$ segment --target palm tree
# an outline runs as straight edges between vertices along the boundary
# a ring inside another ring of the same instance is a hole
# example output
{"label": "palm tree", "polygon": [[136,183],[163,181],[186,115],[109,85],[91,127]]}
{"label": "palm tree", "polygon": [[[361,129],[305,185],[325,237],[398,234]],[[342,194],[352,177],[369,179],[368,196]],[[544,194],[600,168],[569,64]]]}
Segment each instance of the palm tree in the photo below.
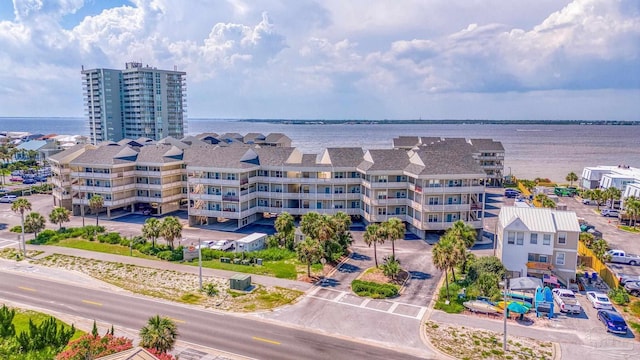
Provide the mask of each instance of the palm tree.
{"label": "palm tree", "polygon": [[604,200],[608,200],[610,204],[610,208],[614,208],[614,203],[616,200],[620,200],[622,193],[618,188],[612,186],[612,187],[607,188],[603,193]]}
{"label": "palm tree", "polygon": [[164,238],[171,249],[173,249],[174,245],[174,240],[181,237],[182,229],[182,225],[179,220],[179,219],[173,216],[168,216],[162,221],[160,235]]}
{"label": "palm tree", "polygon": [[433,258],[432,259],[434,266],[445,273],[445,280],[447,296],[447,301],[450,301],[449,295],[448,276],[448,271],[453,265],[456,261],[454,257],[456,251],[453,242],[447,237],[443,236],[433,248],[432,253]]}
{"label": "palm tree", "polygon": [[154,349],[160,353],[166,353],[172,349],[178,336],[177,325],[169,318],[157,315],[148,319],[147,325],[140,329],[139,335],[140,337],[140,345],[145,348],[150,348]]}
{"label": "palm tree", "polygon": [[36,212],[31,212],[26,216],[25,220],[25,224],[26,232],[31,232],[35,234],[36,237],[45,227],[46,221],[44,217],[40,214]]}
{"label": "palm tree", "polygon": [[570,187],[572,186],[573,182],[578,180],[578,176],[573,172],[571,172],[566,176],[565,180],[570,182]]}
{"label": "palm tree", "polygon": [[466,248],[471,248],[475,243],[478,237],[478,233],[476,229],[462,221],[463,220],[459,220],[454,222],[451,228],[446,231],[453,233],[457,239],[463,243]]}
{"label": "palm tree", "polygon": [[603,200],[605,200],[603,190],[599,189],[593,189],[590,194],[590,198],[596,202],[598,212],[600,210],[599,208],[602,204]]}
{"label": "palm tree", "polygon": [[69,222],[70,220],[70,212],[68,209],[61,207],[55,207],[51,212],[49,215],[49,219],[51,223],[59,225],[59,229],[61,229],[64,222]]}
{"label": "palm tree", "polygon": [[313,239],[318,239],[317,230],[317,224],[320,220],[321,215],[316,212],[309,212],[302,216],[300,223],[301,230],[304,235]]}
{"label": "palm tree", "polygon": [[384,244],[384,236],[383,238],[384,233],[380,230],[383,228],[379,225],[374,223],[368,225],[364,234],[363,237],[364,242],[369,246],[373,245],[374,249],[374,255],[375,265],[378,269],[377,252],[377,243]]}
{"label": "palm tree", "polygon": [[548,197],[546,194],[542,193],[538,193],[534,198],[535,203],[540,204],[540,206],[543,206],[544,201],[549,198]]}
{"label": "palm tree", "polygon": [[349,230],[352,223],[351,218],[349,215],[341,211],[340,211],[333,215],[333,222],[335,229],[335,237],[343,252],[346,252],[348,248],[353,242],[352,236]]}
{"label": "palm tree", "polygon": [[629,225],[635,227],[638,215],[640,215],[640,199],[638,199],[634,196],[630,196],[625,199],[625,210],[629,216],[631,221]]}
{"label": "palm tree", "polygon": [[147,218],[142,228],[142,233],[145,238],[152,240],[152,247],[155,248],[155,243],[157,238],[161,236],[162,225],[160,221],[156,218]]}
{"label": "palm tree", "polygon": [[279,236],[278,236],[282,242],[281,245],[286,246],[292,246],[287,244],[293,244],[293,240],[295,231],[295,222],[293,216],[287,212],[283,212],[277,216],[275,221],[274,226]]}
{"label": "palm tree", "polygon": [[99,195],[93,195],[89,200],[89,206],[91,210],[95,212],[96,216],[96,226],[100,225],[99,224],[99,219],[98,221],[100,211],[104,206],[104,199]]}
{"label": "palm tree", "polygon": [[321,244],[318,240],[307,237],[304,241],[299,243],[296,247],[296,252],[299,260],[307,265],[307,269],[308,277],[311,278],[310,269],[312,264],[317,262],[321,259],[323,251]]}
{"label": "palm tree", "polygon": [[390,240],[392,245],[392,253],[393,259],[396,259],[395,254],[395,241],[399,239],[403,239],[405,234],[405,226],[403,221],[396,217],[393,217],[384,222],[382,225],[386,229],[387,240]]}
{"label": "palm tree", "polygon": [[556,204],[554,201],[547,197],[542,202],[542,207],[545,208],[556,208],[557,205]]}
{"label": "palm tree", "polygon": [[18,198],[12,205],[11,209],[15,212],[20,214],[21,218],[22,238],[22,243],[24,256],[26,257],[26,253],[25,230],[25,215],[24,215],[26,211],[30,211],[32,207],[30,202],[24,198]]}

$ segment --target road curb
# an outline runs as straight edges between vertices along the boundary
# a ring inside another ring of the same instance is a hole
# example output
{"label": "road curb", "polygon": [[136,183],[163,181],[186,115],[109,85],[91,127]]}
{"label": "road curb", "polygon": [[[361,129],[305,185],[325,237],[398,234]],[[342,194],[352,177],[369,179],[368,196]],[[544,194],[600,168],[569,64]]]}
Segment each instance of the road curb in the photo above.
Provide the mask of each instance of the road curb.
{"label": "road curb", "polygon": [[444,282],[445,276],[442,274],[434,291],[434,295],[431,299],[423,317],[420,321],[420,325],[419,329],[420,333],[420,338],[425,346],[430,350],[434,352],[440,359],[449,360],[456,360],[455,358],[443,352],[433,345],[429,339],[426,334],[426,324],[430,317],[434,309],[435,302],[441,288]]}

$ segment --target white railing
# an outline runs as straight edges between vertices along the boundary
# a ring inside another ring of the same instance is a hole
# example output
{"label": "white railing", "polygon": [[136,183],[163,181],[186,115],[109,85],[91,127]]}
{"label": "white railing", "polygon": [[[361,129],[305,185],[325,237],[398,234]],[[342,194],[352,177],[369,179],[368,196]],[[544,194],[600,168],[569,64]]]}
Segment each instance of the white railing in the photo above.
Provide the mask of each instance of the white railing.
{"label": "white railing", "polygon": [[459,211],[469,211],[471,206],[469,205],[471,204],[443,204],[433,205],[425,204],[423,207],[424,211],[433,212]]}

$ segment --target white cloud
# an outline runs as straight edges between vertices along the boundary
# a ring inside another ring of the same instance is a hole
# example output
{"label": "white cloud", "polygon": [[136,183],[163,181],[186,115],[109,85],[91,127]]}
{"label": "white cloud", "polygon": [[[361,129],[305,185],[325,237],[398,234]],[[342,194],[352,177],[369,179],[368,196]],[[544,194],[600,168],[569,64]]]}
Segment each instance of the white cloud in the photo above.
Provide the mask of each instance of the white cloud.
{"label": "white cloud", "polygon": [[[78,11],[85,3],[81,0],[14,0],[15,20],[0,22],[0,84],[0,110],[14,113],[25,110],[15,106],[20,92],[57,84],[66,90],[50,93],[54,97],[66,94],[74,98],[59,98],[59,104],[81,102],[79,67],[122,67],[125,62],[135,60],[154,66],[187,70],[189,84],[190,114],[216,116],[216,112],[237,113],[233,106],[253,112],[263,108],[265,117],[291,109],[291,114],[302,117],[339,117],[343,114],[371,113],[388,118],[401,117],[421,109],[449,109],[452,115],[458,113],[450,98],[465,102],[484,101],[491,105],[492,94],[519,94],[518,101],[539,101],[539,97],[560,92],[609,90],[598,94],[613,96],[611,91],[640,88],[640,70],[637,66],[640,49],[640,11],[635,0],[524,0],[471,2],[467,0],[403,0],[402,4],[356,0],[350,1],[210,0],[132,0],[84,18],[74,27],[61,27],[62,18]],[[191,89],[214,92],[221,99],[216,105]],[[54,106],[51,111],[69,111],[69,106]],[[46,79],[48,84],[39,84],[37,79]],[[73,113],[83,113],[80,106]]]}

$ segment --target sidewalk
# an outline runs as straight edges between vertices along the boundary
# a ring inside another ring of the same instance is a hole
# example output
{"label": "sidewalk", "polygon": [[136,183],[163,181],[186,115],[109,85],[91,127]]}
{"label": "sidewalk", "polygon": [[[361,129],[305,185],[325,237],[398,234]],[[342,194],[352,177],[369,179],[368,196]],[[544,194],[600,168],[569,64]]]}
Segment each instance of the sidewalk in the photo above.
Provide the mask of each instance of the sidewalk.
{"label": "sidewalk", "polygon": [[[199,270],[198,266],[188,265],[160,260],[151,260],[134,257],[110,254],[70,248],[42,245],[27,245],[27,250],[45,251],[36,258],[41,258],[55,253],[65,255],[92,259],[111,262],[115,262],[163,270],[168,270],[192,274],[199,274]],[[252,282],[266,286],[276,286],[305,292],[313,287],[313,284],[299,281],[278,278],[254,274],[250,274]],[[202,267],[202,275],[229,279],[238,272],[206,268]]]}

